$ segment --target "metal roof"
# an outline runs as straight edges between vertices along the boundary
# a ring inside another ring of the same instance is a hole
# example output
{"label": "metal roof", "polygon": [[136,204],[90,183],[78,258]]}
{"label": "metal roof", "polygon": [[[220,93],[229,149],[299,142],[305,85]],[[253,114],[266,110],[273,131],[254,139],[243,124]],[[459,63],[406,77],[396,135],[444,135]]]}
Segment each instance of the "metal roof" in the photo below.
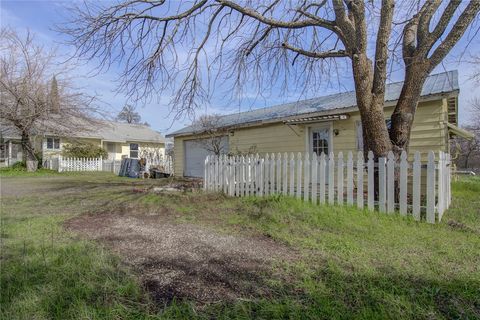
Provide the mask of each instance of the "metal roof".
{"label": "metal roof", "polygon": [[[331,112],[338,109],[338,112],[342,112],[342,109],[356,107],[355,91],[351,91],[289,103],[222,116],[218,120],[219,126],[224,127],[239,127],[256,122],[271,121],[277,119],[280,121],[284,118],[306,114],[327,112]],[[454,70],[441,73],[430,75],[426,80],[421,93],[421,97],[453,92],[459,90],[458,79],[458,71]],[[385,102],[398,100],[403,86],[403,81],[387,84],[385,98]],[[169,137],[194,133],[194,127],[190,125],[167,135]]]}

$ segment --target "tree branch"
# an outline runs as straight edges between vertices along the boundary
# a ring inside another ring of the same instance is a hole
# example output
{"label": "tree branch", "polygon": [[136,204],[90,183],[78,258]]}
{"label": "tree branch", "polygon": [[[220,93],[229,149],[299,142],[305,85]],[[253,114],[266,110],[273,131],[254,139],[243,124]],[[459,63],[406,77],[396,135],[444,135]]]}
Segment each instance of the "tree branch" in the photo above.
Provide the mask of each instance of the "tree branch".
{"label": "tree branch", "polygon": [[347,57],[349,56],[346,51],[342,50],[335,51],[317,52],[309,51],[296,47],[292,46],[287,43],[282,43],[282,47],[289,50],[308,57],[313,58],[319,59],[332,58],[338,58]]}

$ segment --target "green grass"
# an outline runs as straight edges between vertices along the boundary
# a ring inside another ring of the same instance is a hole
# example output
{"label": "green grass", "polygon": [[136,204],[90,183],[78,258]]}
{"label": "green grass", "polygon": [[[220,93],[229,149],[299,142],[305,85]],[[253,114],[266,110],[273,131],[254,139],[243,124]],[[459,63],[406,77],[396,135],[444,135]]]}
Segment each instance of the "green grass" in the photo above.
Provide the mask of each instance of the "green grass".
{"label": "green grass", "polygon": [[[28,176],[1,178],[14,183],[51,184],[52,188],[40,193],[3,197],[2,202],[1,319],[192,319],[196,318],[247,319],[352,319],[475,319],[480,317],[480,179],[471,178],[453,183],[453,203],[440,224],[432,225],[399,216],[374,213],[347,207],[317,206],[282,197],[256,198],[229,198],[222,195],[197,193],[155,194],[140,191],[168,181],[122,179],[109,174],[64,176],[53,173],[36,177]],[[95,214],[128,205],[138,212],[152,212],[161,207],[171,210],[179,223],[186,222],[208,226],[220,232],[248,236],[267,236],[290,247],[298,258],[275,264],[271,278],[266,279],[273,293],[268,297],[196,307],[194,301],[177,301],[168,306],[154,306],[146,293],[141,290],[133,273],[122,264],[120,259],[96,244],[79,240],[63,229],[62,224],[67,218],[84,213]]]}

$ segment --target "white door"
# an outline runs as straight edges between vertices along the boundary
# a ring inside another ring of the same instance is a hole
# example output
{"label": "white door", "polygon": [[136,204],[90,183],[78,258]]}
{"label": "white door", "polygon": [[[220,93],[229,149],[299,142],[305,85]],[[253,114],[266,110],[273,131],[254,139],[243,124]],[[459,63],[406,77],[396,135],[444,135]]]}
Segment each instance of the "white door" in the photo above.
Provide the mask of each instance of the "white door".
{"label": "white door", "polygon": [[316,153],[319,157],[323,151],[327,156],[332,150],[330,131],[330,125],[326,126],[318,127],[311,127],[309,137],[309,148],[308,153]]}
{"label": "white door", "polygon": [[[191,177],[204,177],[204,167],[205,159],[208,155],[213,153],[208,151],[208,141],[204,140],[196,139],[198,140],[188,140],[184,142],[184,176]],[[223,137],[221,140],[222,149],[222,153],[228,153],[228,137]]]}
{"label": "white door", "polygon": [[108,153],[108,159],[111,160],[115,160],[116,153],[115,143],[111,142],[107,142],[106,144],[106,148]]}

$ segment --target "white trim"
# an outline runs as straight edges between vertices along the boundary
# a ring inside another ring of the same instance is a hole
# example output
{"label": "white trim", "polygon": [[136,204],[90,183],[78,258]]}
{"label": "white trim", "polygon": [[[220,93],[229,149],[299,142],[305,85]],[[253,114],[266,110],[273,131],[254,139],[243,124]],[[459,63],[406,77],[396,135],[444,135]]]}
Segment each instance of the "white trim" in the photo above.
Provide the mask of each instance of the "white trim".
{"label": "white trim", "polygon": [[[333,122],[331,121],[329,122],[324,122],[316,123],[308,125],[305,125],[305,146],[306,150],[305,151],[310,154],[313,153],[312,149],[313,147],[311,139],[311,135],[312,129],[329,129],[329,148],[328,152],[334,152],[333,141]],[[321,155],[316,155],[319,156]]]}

